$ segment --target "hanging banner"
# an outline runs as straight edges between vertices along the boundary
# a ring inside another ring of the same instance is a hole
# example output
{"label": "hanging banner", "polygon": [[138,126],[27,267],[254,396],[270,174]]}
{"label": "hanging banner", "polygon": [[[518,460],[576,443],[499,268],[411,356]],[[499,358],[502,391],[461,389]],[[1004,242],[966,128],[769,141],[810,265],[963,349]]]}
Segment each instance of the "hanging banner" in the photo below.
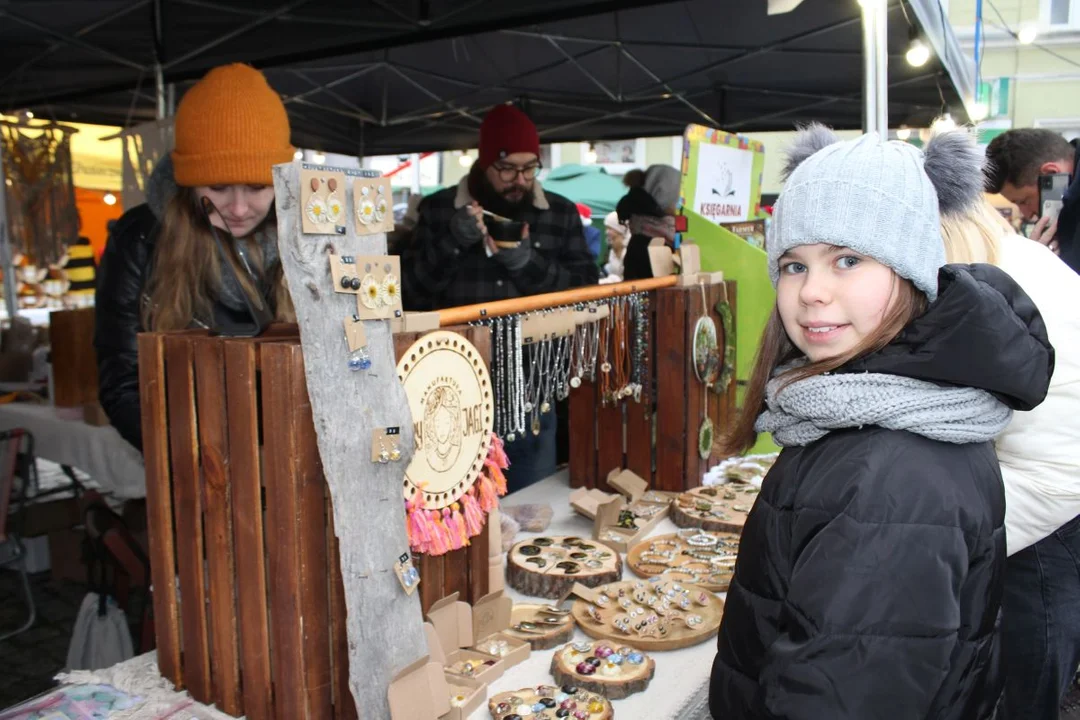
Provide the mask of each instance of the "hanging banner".
{"label": "hanging banner", "polygon": [[760,204],[765,155],[764,145],[747,137],[697,125],[689,125],[684,135],[680,197],[680,209],[689,209],[718,225],[753,220],[764,216]]}

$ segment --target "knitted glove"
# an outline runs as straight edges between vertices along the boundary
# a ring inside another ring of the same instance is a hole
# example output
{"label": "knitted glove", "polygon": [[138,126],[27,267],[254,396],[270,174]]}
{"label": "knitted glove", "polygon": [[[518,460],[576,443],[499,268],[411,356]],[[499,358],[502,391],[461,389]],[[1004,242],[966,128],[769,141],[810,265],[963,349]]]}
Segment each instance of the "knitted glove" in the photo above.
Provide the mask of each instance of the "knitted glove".
{"label": "knitted glove", "polygon": [[474,215],[469,212],[469,206],[464,206],[453,215],[450,221],[450,232],[461,247],[469,247],[483,240],[485,233]]}
{"label": "knitted glove", "polygon": [[515,247],[501,248],[494,256],[495,260],[502,264],[509,272],[516,272],[522,270],[528,263],[532,257],[533,250],[527,241],[523,241]]}

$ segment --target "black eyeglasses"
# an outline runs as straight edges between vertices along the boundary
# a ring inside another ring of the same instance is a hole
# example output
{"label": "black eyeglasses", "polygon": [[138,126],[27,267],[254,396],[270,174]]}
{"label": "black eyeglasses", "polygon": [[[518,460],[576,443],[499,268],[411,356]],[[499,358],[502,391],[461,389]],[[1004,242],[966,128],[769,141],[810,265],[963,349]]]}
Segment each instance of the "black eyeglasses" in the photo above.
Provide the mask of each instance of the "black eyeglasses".
{"label": "black eyeglasses", "polygon": [[509,183],[514,181],[519,174],[526,180],[533,180],[540,169],[542,169],[542,163],[538,162],[522,166],[517,166],[508,164],[496,163],[491,166],[495,169],[501,181]]}
{"label": "black eyeglasses", "polygon": [[[213,224],[211,215],[216,212],[221,218],[221,214],[208,197],[202,196],[200,205],[208,224],[218,250],[223,272],[229,274],[241,290],[242,297],[253,322],[248,324],[238,323],[212,328],[215,334],[232,337],[256,337],[262,334],[272,321],[273,317],[266,301],[261,296],[251,299],[237,276],[227,250],[217,227]],[[234,242],[229,244],[239,257],[240,263],[251,280],[257,294],[261,284],[261,276],[249,261],[246,248],[240,243]],[[230,230],[226,230],[230,238],[235,239]],[[228,227],[223,217],[222,222]]]}

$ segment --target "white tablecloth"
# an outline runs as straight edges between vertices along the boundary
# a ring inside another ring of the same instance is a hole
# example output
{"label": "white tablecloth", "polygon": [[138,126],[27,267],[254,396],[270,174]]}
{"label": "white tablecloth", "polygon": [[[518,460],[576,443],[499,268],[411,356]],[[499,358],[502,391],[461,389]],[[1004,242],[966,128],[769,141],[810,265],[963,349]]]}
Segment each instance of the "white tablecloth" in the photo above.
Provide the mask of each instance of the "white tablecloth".
{"label": "white tablecloth", "polygon": [[34,448],[36,456],[56,463],[73,467],[85,472],[104,493],[112,493],[118,499],[145,498],[145,474],[142,455],[121,437],[112,426],[94,427],[80,420],[63,417],[61,412],[51,406],[28,403],[9,403],[0,405],[0,431],[18,428],[29,430],[34,438]]}
{"label": "white tablecloth", "polygon": [[[692,647],[680,650],[654,653],[656,673],[647,690],[624,699],[612,701],[617,720],[660,720],[668,718],[682,720],[708,719],[708,688],[711,668],[716,651],[716,640],[712,638]],[[587,538],[591,535],[592,521],[573,512],[569,504],[568,475],[564,471],[502,499],[502,506],[537,503],[551,505],[554,513],[550,527],[542,533],[519,533],[516,540],[545,535],[576,535]],[[534,651],[526,661],[509,669],[489,686],[489,697],[500,693],[554,682],[549,669],[556,649]],[[668,518],[659,523],[650,535],[673,533],[678,529]],[[517,602],[546,602],[522,594],[507,586],[506,593]],[[486,701],[484,706],[471,715],[469,720],[491,720]],[[574,640],[589,640],[582,630],[576,628]],[[637,578],[624,564],[623,579]]]}

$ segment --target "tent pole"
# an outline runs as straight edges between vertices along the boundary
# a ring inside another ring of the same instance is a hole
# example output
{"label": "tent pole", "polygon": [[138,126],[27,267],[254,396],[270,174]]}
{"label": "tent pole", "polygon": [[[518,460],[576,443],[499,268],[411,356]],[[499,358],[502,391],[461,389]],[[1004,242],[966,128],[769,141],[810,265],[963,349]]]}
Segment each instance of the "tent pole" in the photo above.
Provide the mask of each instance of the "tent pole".
{"label": "tent pole", "polygon": [[159,63],[155,63],[154,68],[156,84],[156,118],[161,121],[167,117],[167,104],[166,89],[163,72],[163,66]]}
{"label": "tent pole", "polygon": [[885,137],[888,132],[888,83],[887,79],[888,67],[888,51],[887,28],[888,5],[881,0],[860,0],[862,11],[864,84],[864,132],[876,132]]}
{"label": "tent pole", "polygon": [[4,150],[4,143],[0,140],[0,182],[4,182],[0,187],[0,267],[2,267],[3,279],[4,300],[9,322],[13,322],[17,314],[15,272],[9,230],[6,200],[7,192],[7,180],[3,162]]}

